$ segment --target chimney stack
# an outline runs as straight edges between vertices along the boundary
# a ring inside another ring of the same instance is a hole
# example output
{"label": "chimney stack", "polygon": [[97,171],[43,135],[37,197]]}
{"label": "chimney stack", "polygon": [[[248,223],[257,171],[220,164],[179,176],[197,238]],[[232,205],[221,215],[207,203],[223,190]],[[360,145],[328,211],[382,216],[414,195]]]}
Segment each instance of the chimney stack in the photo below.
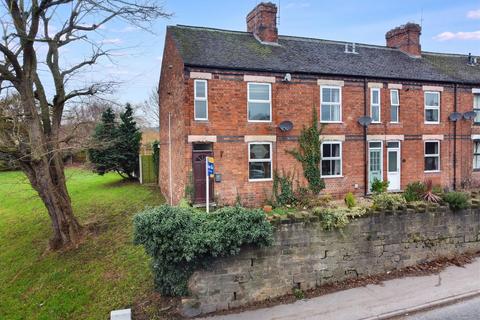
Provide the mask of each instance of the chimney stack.
{"label": "chimney stack", "polygon": [[276,5],[270,2],[266,3],[262,2],[255,7],[246,17],[247,27],[247,31],[253,33],[256,38],[261,42],[274,43],[278,43],[278,32],[276,22],[277,13],[277,9]]}
{"label": "chimney stack", "polygon": [[413,23],[408,23],[398,27],[391,30],[386,33],[386,39],[387,47],[393,48],[397,48],[411,56],[416,57],[421,57],[421,47],[420,42],[421,28],[419,24]]}

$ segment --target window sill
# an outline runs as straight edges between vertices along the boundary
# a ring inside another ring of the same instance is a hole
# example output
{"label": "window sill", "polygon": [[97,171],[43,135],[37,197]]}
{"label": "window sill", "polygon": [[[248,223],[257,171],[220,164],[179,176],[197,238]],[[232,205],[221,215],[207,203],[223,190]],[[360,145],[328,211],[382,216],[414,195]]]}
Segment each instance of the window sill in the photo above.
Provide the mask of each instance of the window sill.
{"label": "window sill", "polygon": [[342,124],[345,122],[341,121],[320,121],[321,124]]}
{"label": "window sill", "polygon": [[266,179],[248,179],[248,182],[266,182],[273,181],[273,178],[270,178]]}
{"label": "window sill", "polygon": [[273,122],[270,120],[247,120],[248,123],[257,124],[259,124],[266,123],[264,124],[271,123]]}
{"label": "window sill", "polygon": [[424,122],[425,125],[436,125],[440,124],[440,122]]}
{"label": "window sill", "polygon": [[432,170],[428,171],[425,171],[423,172],[427,174],[432,173],[439,173],[442,171],[440,170]]}
{"label": "window sill", "polygon": [[381,125],[382,124],[381,120],[380,122],[373,122],[372,120],[371,125]]}
{"label": "window sill", "polygon": [[329,179],[342,178],[345,176],[341,175],[337,175],[335,176],[321,176],[322,179]]}
{"label": "window sill", "polygon": [[475,168],[471,171],[476,172],[480,172],[480,168]]}
{"label": "window sill", "polygon": [[399,122],[389,122],[389,124],[398,125],[402,123]]}

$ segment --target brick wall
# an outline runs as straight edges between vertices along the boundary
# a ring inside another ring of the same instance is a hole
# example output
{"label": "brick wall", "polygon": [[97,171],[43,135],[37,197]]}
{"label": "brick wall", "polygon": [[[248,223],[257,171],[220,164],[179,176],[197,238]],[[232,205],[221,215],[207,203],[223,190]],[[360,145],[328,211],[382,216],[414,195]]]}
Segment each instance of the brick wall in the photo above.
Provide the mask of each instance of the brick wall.
{"label": "brick wall", "polygon": [[430,208],[425,212],[416,212],[412,209],[393,212],[383,212],[355,220],[345,227],[342,231],[322,231],[314,216],[299,218],[310,222],[286,222],[278,224],[274,233],[275,239],[273,246],[262,249],[245,249],[238,256],[218,259],[206,270],[199,270],[192,275],[189,282],[191,298],[183,300],[189,311],[205,313],[231,308],[291,293],[294,287],[299,287],[304,290],[329,283],[363,276],[372,275],[421,263],[441,257],[480,250],[480,211],[477,203],[474,209],[453,213],[445,207]]}

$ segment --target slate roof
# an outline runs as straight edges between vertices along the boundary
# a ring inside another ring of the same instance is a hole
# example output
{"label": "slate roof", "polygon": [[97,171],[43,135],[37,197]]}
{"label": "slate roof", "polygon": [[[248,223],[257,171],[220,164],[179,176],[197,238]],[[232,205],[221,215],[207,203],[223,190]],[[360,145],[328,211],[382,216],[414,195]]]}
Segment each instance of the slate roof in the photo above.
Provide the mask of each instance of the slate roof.
{"label": "slate roof", "polygon": [[413,58],[397,49],[380,46],[361,44],[356,44],[356,50],[357,54],[345,53],[345,42],[287,36],[280,35],[278,45],[269,45],[260,43],[251,33],[199,27],[177,25],[168,27],[168,31],[172,34],[184,62],[188,66],[234,69],[243,70],[300,73],[387,78],[399,79],[449,82],[480,83],[480,66],[468,66],[468,56],[430,53],[422,53],[422,58]]}

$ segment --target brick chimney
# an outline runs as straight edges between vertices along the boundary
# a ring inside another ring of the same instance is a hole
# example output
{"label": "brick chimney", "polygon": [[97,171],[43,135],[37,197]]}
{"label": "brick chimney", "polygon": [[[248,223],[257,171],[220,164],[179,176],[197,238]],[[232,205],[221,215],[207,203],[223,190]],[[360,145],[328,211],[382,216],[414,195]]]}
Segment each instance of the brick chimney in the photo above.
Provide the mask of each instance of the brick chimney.
{"label": "brick chimney", "polygon": [[406,53],[412,56],[417,57],[421,57],[421,46],[420,42],[421,28],[419,24],[413,23],[408,23],[398,27],[391,30],[386,33],[386,39],[387,47],[393,48],[397,48]]}
{"label": "brick chimney", "polygon": [[253,33],[256,38],[263,42],[278,43],[278,32],[276,24],[276,19],[277,9],[276,5],[270,2],[266,3],[262,2],[255,7],[246,17],[247,27],[247,31]]}

